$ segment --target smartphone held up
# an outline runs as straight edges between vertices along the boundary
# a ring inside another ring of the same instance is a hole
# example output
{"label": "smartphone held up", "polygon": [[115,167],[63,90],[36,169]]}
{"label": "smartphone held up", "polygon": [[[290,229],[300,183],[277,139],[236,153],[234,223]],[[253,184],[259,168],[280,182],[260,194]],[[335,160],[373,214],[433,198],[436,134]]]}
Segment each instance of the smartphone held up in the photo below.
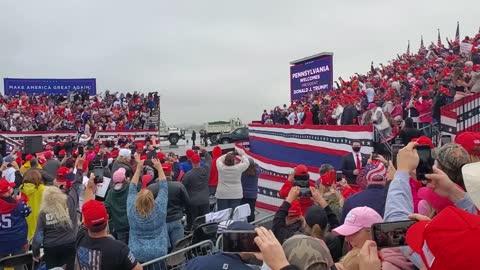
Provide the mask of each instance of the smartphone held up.
{"label": "smartphone held up", "polygon": [[406,234],[408,230],[417,221],[410,220],[401,221],[380,223],[373,224],[371,228],[372,238],[376,242],[378,249],[405,246],[407,245],[406,240]]}
{"label": "smartphone held up", "polygon": [[416,169],[416,179],[420,181],[427,180],[426,176],[424,175],[433,173],[433,171],[434,159],[432,158],[431,149],[429,145],[417,145],[416,148],[419,158],[419,163]]}
{"label": "smartphone held up", "polygon": [[222,248],[223,252],[233,253],[246,252],[260,252],[260,251],[254,240],[257,235],[256,231],[236,231],[238,230],[232,231],[227,230],[222,232]]}

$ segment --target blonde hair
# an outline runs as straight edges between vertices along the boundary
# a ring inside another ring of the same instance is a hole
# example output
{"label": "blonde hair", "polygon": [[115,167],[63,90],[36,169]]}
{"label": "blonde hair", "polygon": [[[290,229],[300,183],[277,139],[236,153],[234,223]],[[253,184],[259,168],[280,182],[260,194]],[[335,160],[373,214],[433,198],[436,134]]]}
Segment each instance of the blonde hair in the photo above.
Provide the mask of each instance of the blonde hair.
{"label": "blonde hair", "polygon": [[52,224],[68,227],[72,227],[72,222],[69,213],[67,205],[67,195],[58,188],[54,186],[49,186],[45,188],[43,193],[43,197],[40,208],[40,212],[48,216],[46,219],[47,222],[51,221],[55,222]]}
{"label": "blonde hair", "polygon": [[360,269],[359,262],[359,257],[358,255],[360,251],[360,249],[357,249],[355,248],[351,250],[342,258],[341,258],[340,262],[345,269],[352,270],[358,270]]}
{"label": "blonde hair", "polygon": [[28,170],[24,173],[23,178],[23,183],[31,183],[35,185],[37,187],[41,184],[43,184],[43,181],[41,173],[37,170]]}
{"label": "blonde hair", "polygon": [[153,209],[155,203],[153,195],[151,191],[146,189],[142,189],[137,195],[136,201],[135,204],[135,208],[138,213],[140,217],[145,218],[149,216]]}

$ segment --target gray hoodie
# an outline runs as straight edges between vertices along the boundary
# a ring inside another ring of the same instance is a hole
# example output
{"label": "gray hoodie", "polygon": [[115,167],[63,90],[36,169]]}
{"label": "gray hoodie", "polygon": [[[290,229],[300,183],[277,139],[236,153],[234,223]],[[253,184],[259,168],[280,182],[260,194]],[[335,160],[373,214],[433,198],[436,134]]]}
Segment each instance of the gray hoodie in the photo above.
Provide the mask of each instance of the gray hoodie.
{"label": "gray hoodie", "polygon": [[78,214],[77,209],[78,209],[80,189],[83,178],[83,172],[81,169],[77,169],[75,181],[70,188],[70,190],[67,196],[67,203],[68,211],[72,223],[72,227],[59,226],[57,220],[51,220],[45,213],[41,212],[38,217],[37,226],[33,239],[32,248],[34,257],[40,256],[40,247],[54,247],[62,245],[75,243],[78,230]]}

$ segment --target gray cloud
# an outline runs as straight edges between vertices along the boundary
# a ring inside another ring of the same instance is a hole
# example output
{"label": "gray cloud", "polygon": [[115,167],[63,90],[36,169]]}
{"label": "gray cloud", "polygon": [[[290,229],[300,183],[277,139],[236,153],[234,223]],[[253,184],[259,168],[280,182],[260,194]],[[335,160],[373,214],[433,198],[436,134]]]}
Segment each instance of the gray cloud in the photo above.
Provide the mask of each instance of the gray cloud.
{"label": "gray cloud", "polygon": [[368,70],[370,61],[377,63],[388,61],[406,50],[407,40],[411,40],[412,49],[418,49],[422,33],[426,42],[436,41],[436,29],[440,27],[443,37],[453,37],[457,20],[461,21],[461,35],[472,34],[478,32],[478,2],[471,0],[454,5],[449,1],[372,1],[339,1],[327,3],[323,1],[246,0],[237,2],[216,0],[206,1],[118,1],[108,0],[62,1],[58,0],[30,1],[5,0],[0,2],[0,74],[4,77],[59,78],[96,77],[99,90],[158,90],[162,96],[162,109],[165,120],[170,123],[199,123],[238,116],[247,121],[258,119],[262,109],[289,102],[289,61],[324,51],[334,51],[334,75],[347,77],[356,72],[364,73]]}

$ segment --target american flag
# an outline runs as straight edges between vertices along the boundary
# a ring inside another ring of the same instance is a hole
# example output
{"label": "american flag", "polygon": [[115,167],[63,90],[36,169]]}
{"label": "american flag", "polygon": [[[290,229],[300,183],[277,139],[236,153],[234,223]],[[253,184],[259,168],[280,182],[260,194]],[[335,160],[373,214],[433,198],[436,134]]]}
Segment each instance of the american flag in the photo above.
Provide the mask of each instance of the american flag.
{"label": "american flag", "polygon": [[438,47],[442,47],[441,37],[439,28],[438,30],[438,34],[437,45]]}
{"label": "american flag", "polygon": [[421,39],[420,50],[425,50],[426,49],[424,45],[423,36],[422,34]]}
{"label": "american flag", "polygon": [[387,169],[384,165],[383,163],[379,162],[369,162],[371,163],[367,163],[364,169],[366,173],[365,174],[367,181],[371,181],[378,176],[381,176],[383,181],[383,179],[387,173]]}
{"label": "american flag", "polygon": [[455,42],[458,43],[460,42],[460,36],[459,27],[459,23],[457,20],[457,25],[455,37]]}

